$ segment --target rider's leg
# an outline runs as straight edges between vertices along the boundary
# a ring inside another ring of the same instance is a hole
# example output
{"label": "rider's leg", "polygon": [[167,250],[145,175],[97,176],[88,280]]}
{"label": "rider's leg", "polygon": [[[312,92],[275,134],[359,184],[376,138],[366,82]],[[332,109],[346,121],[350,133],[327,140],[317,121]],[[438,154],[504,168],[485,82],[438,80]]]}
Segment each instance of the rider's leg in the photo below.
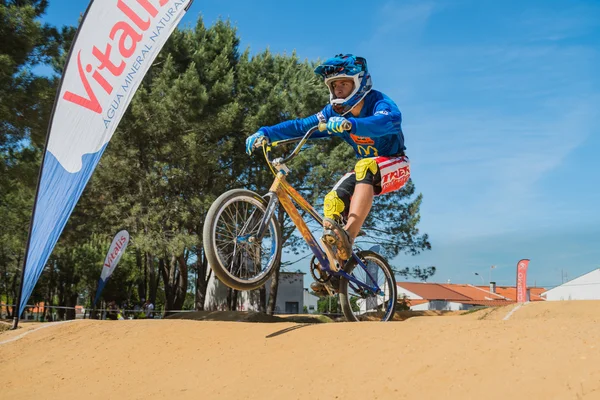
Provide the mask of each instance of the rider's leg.
{"label": "rider's leg", "polygon": [[[347,259],[351,256],[353,243],[371,208],[374,194],[374,187],[380,180],[379,168],[375,158],[365,158],[358,161],[354,169],[352,190],[348,192],[352,199],[349,205],[349,210],[348,221],[344,229],[339,226],[339,222],[329,218],[325,218],[324,223],[325,232],[323,237],[330,243],[336,245],[338,256],[343,259]],[[325,209],[327,210],[327,199]]]}
{"label": "rider's leg", "polygon": [[333,190],[326,195],[324,201],[324,219],[323,223],[324,231],[323,237],[326,242],[332,245],[335,245],[338,251],[338,256],[343,259],[348,259],[352,251],[352,242],[349,235],[343,229],[343,215],[346,215],[350,206],[350,200],[356,184],[355,173],[354,172],[346,174],[334,187]]}
{"label": "rider's leg", "polygon": [[351,200],[347,223],[344,228],[349,235],[352,243],[357,236],[365,220],[369,213],[372,206],[374,195],[374,188],[372,184],[366,183],[360,183],[356,185],[354,193]]}
{"label": "rider's leg", "polygon": [[348,233],[352,241],[356,238],[364,222],[370,211],[375,193],[374,186],[381,181],[378,164],[376,158],[365,158],[358,161],[355,167],[356,183],[350,205],[348,220],[345,229]]}
{"label": "rider's leg", "polygon": [[[324,213],[326,220],[331,220],[334,225],[340,223],[343,215],[349,214],[345,229],[338,228],[353,242],[370,211],[374,195],[384,194],[401,189],[406,183],[410,176],[410,165],[407,157],[376,157],[376,169],[369,159],[360,160],[357,164],[354,172],[345,175],[325,198]],[[314,282],[310,285],[317,294],[327,293],[320,283]],[[324,220],[324,227],[329,226]]]}
{"label": "rider's leg", "polygon": [[324,197],[324,217],[332,219],[341,224],[343,219],[342,216],[347,215],[350,204],[352,194],[356,184],[354,171],[346,174],[339,180],[331,191]]}

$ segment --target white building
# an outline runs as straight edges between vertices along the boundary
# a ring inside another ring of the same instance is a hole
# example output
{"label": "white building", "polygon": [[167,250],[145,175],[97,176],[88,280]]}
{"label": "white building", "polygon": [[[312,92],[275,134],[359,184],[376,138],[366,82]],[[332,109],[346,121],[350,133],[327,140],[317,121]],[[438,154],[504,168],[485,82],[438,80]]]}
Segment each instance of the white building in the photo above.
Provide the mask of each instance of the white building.
{"label": "white building", "polygon": [[[275,313],[298,314],[303,313],[304,299],[304,273],[298,272],[280,272],[279,277],[279,284],[276,301]],[[269,280],[266,285],[269,289],[271,280]],[[267,303],[268,301],[269,290],[267,290]]]}
{"label": "white building", "polygon": [[[279,277],[279,285],[275,308],[275,313],[299,314],[303,312],[305,294],[304,291],[304,273],[298,272],[280,272]],[[213,273],[208,283],[204,307],[207,310],[227,310],[227,301],[228,287],[216,279]],[[238,305],[237,309],[240,311],[258,311],[260,304],[260,290],[238,292]],[[271,280],[270,278],[266,284],[266,301],[268,302]]]}
{"label": "white building", "polygon": [[600,300],[600,267],[584,275],[562,284],[542,293],[541,296],[546,298],[549,301],[574,300]]}
{"label": "white building", "polygon": [[314,295],[310,293],[308,288],[304,288],[304,306],[306,307],[307,311],[309,314],[313,314],[318,312],[318,303],[319,297]]}

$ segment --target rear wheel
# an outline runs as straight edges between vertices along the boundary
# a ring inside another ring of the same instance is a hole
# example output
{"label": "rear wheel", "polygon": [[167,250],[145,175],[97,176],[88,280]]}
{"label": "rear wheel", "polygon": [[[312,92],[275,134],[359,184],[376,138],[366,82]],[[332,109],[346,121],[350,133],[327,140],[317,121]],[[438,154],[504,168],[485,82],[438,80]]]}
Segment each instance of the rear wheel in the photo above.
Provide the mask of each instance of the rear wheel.
{"label": "rear wheel", "polygon": [[392,270],[384,257],[372,251],[362,251],[356,254],[361,259],[362,265],[353,258],[344,267],[344,271],[369,288],[364,287],[343,277],[340,279],[339,294],[340,303],[344,315],[349,322],[370,321],[388,321],[392,319],[395,311],[397,296],[397,290],[395,278]]}
{"label": "rear wheel", "polygon": [[210,266],[219,280],[229,287],[239,290],[251,290],[259,288],[268,280],[279,260],[282,245],[280,227],[273,215],[268,222],[264,236],[260,241],[256,237],[257,231],[265,215],[267,204],[266,200],[256,193],[243,189],[235,189],[225,193],[215,200],[208,212],[205,220],[203,233],[204,239],[204,249]]}

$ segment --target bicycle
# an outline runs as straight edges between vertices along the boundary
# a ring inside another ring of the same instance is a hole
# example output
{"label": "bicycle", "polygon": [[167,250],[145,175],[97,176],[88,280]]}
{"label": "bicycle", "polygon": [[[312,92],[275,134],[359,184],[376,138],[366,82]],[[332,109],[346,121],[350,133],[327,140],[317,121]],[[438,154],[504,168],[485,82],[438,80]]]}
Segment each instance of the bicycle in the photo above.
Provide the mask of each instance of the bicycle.
{"label": "bicycle", "polygon": [[[254,290],[264,285],[274,272],[282,252],[281,227],[275,217],[274,212],[280,202],[314,254],[310,263],[310,271],[313,278],[324,285],[330,296],[338,291],[342,312],[348,321],[361,321],[377,319],[387,322],[393,317],[397,299],[397,288],[394,274],[386,259],[378,253],[379,245],[366,251],[355,246],[351,258],[346,261],[339,259],[330,244],[321,238],[320,243],[315,239],[292,200],[322,226],[323,220],[316,210],[287,182],[286,177],[291,171],[285,164],[295,157],[314,132],[325,130],[327,124],[320,124],[307,131],[301,139],[288,139],[270,143],[263,141],[263,153],[275,177],[268,193],[263,196],[246,189],[234,189],[224,193],[211,205],[205,220],[203,232],[205,253],[210,266],[219,280],[231,288],[239,290]],[[271,159],[271,147],[300,141],[288,157]]]}

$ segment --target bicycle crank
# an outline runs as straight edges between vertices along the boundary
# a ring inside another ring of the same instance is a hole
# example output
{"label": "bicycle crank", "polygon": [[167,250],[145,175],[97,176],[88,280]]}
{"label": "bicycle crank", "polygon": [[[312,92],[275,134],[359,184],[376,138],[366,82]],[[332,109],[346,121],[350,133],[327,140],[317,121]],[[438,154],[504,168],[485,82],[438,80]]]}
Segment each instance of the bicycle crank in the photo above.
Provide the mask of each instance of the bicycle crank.
{"label": "bicycle crank", "polygon": [[324,246],[325,252],[329,261],[330,265],[330,270],[333,272],[338,272],[340,269],[339,265],[337,261],[337,256],[335,252],[333,250],[331,246],[324,237],[321,237],[321,242]]}

